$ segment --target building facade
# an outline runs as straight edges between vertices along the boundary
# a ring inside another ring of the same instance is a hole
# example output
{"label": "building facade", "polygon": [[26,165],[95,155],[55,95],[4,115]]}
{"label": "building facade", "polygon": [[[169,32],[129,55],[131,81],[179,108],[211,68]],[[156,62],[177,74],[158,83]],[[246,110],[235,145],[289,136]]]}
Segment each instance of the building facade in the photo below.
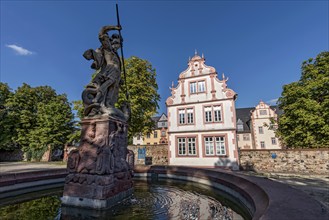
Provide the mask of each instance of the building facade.
{"label": "building facade", "polygon": [[244,108],[236,109],[237,123],[237,139],[238,147],[242,149],[281,149],[282,146],[278,139],[275,135],[276,124],[272,124],[271,118],[277,121],[278,116],[281,112],[276,106],[272,107],[266,104],[261,100],[260,103],[254,108]]}
{"label": "building facade", "polygon": [[149,132],[144,135],[140,134],[133,137],[133,145],[150,145],[167,144],[168,142],[168,136],[167,132],[168,126],[167,118],[166,114],[163,113],[160,117],[151,117],[154,122],[154,128],[152,132]]}
{"label": "building facade", "polygon": [[176,165],[206,167],[231,167],[235,169],[238,167],[238,154],[236,140],[236,124],[235,105],[236,93],[227,87],[228,78],[223,75],[221,80],[217,78],[217,73],[214,67],[205,65],[205,59],[196,54],[193,58],[188,61],[188,68],[179,75],[178,84],[175,88],[172,85],[171,92],[171,96],[167,98],[166,102],[168,115],[168,133],[169,145],[168,156],[170,165]]}
{"label": "building facade", "polygon": [[278,116],[275,110],[277,109],[273,109],[268,105],[261,101],[260,102],[251,113],[252,127],[252,133],[254,137],[254,143],[255,149],[280,149],[282,148],[277,137],[275,135],[275,130],[277,125],[271,123],[271,118],[275,119],[276,122],[278,117]]}

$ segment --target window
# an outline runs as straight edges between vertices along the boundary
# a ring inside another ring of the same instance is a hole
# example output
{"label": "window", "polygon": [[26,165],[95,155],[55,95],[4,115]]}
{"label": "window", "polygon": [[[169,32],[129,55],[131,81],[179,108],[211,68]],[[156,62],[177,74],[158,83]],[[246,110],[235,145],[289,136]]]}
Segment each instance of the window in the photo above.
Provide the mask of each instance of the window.
{"label": "window", "polygon": [[262,149],[266,148],[265,147],[265,143],[266,142],[262,141],[260,143]]}
{"label": "window", "polygon": [[217,106],[210,106],[204,107],[205,118],[205,122],[207,123],[212,122],[220,122],[222,121],[221,112],[221,106],[219,105]]}
{"label": "window", "polygon": [[137,138],[137,140],[140,140],[141,137],[138,133]]}
{"label": "window", "polygon": [[243,134],[243,140],[245,141],[249,141],[250,139],[250,138],[249,134]]}
{"label": "window", "polygon": [[162,126],[164,127],[165,126],[165,122],[162,122],[161,125]]}
{"label": "window", "polygon": [[271,139],[272,145],[276,145],[277,144],[276,139],[277,138],[273,137]]}
{"label": "window", "polygon": [[206,137],[204,138],[205,150],[205,154],[206,156],[219,155],[226,155],[225,139],[224,137],[220,137],[216,136],[214,137]]}
{"label": "window", "polygon": [[161,137],[165,137],[166,136],[166,132],[165,131],[161,131]]}
{"label": "window", "polygon": [[194,122],[194,109],[192,108],[187,108],[185,109],[179,109],[178,113],[179,115],[179,123],[180,125],[185,124],[193,124]]}
{"label": "window", "polygon": [[154,145],[157,145],[157,142],[154,142]]}
{"label": "window", "polygon": [[225,155],[226,153],[225,148],[224,137],[217,137],[215,138],[216,140],[216,147],[215,145],[216,149],[216,154],[219,155]]}
{"label": "window", "polygon": [[258,127],[259,133],[260,134],[264,134],[263,127],[261,126]]}
{"label": "window", "polygon": [[192,94],[201,93],[206,91],[206,88],[205,81],[199,81],[195,82],[190,82],[190,93]]}
{"label": "window", "polygon": [[205,137],[205,147],[206,155],[214,155],[214,151],[213,138],[211,137]]}
{"label": "window", "polygon": [[196,88],[197,83],[195,82],[191,82],[190,85],[190,92],[191,94],[196,93],[197,93],[197,86]]}
{"label": "window", "polygon": [[267,110],[260,110],[260,115],[267,115]]}
{"label": "window", "polygon": [[185,155],[186,153],[186,151],[185,138],[178,138],[178,155]]}
{"label": "window", "polygon": [[208,122],[212,122],[212,109],[211,111],[212,107],[205,107],[205,121]]}
{"label": "window", "polygon": [[146,137],[149,138],[150,138],[150,133],[148,131]]}
{"label": "window", "polygon": [[179,124],[185,124],[185,109],[181,109],[180,111],[179,109]]}
{"label": "window", "polygon": [[157,131],[154,131],[154,138],[157,138],[158,136],[158,135]]}
{"label": "window", "polygon": [[214,121],[217,122],[221,121],[221,106],[215,106],[213,107],[214,115]]}
{"label": "window", "polygon": [[191,108],[187,109],[187,122],[188,124],[192,124],[193,122],[193,110],[194,109]]}
{"label": "window", "polygon": [[181,137],[177,139],[178,141],[178,155],[185,156],[195,156],[196,154],[196,139],[197,138],[193,137],[184,138],[186,137]]}
{"label": "window", "polygon": [[241,124],[237,124],[237,130],[239,131],[243,131],[243,125]]}
{"label": "window", "polygon": [[205,81],[199,81],[198,84],[198,92],[205,92]]}
{"label": "window", "polygon": [[188,140],[188,154],[191,155],[196,155],[196,142],[195,138],[187,138]]}

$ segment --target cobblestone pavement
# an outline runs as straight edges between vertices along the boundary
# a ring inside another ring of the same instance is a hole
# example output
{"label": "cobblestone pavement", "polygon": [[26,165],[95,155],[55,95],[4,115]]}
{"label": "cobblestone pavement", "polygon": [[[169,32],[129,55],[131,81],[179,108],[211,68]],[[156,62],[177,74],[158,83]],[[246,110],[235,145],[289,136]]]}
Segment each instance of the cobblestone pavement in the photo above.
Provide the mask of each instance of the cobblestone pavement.
{"label": "cobblestone pavement", "polygon": [[329,210],[329,173],[326,175],[311,175],[293,174],[271,173],[259,173],[244,171],[239,171],[239,173],[256,176],[265,177],[271,180],[283,183],[288,185],[294,188],[301,190],[307,194],[320,202]]}

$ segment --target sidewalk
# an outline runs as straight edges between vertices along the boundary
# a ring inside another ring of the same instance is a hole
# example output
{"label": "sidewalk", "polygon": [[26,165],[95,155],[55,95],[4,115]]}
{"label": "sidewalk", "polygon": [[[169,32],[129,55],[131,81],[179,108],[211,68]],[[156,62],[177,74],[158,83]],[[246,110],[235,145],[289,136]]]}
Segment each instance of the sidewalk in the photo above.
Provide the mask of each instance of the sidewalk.
{"label": "sidewalk", "polygon": [[66,163],[60,162],[0,162],[0,173],[1,175],[5,174],[14,173],[20,173],[27,172],[44,170],[53,169],[57,169],[61,168],[65,169],[66,167]]}
{"label": "sidewalk", "polygon": [[239,173],[247,175],[256,176],[267,178],[271,180],[285,184],[302,191],[320,202],[329,210],[329,174],[324,176],[325,175],[308,175],[294,174],[272,173],[258,173],[250,171],[238,171]]}

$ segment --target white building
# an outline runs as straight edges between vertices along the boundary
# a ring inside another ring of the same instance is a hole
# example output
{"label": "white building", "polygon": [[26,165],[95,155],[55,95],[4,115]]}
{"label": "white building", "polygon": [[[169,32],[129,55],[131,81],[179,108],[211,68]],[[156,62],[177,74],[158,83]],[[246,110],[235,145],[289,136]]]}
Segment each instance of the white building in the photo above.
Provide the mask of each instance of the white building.
{"label": "white building", "polygon": [[277,124],[272,124],[271,118],[275,120],[273,121],[277,121],[278,116],[281,112],[277,106],[270,106],[261,101],[256,107],[252,108],[242,108],[236,109],[237,125],[237,139],[238,147],[242,149],[281,149],[282,147],[278,139],[275,135],[275,129],[277,128]]}
{"label": "white building", "polygon": [[281,146],[277,137],[275,137],[275,133],[274,132],[277,125],[275,124],[271,124],[271,118],[274,118],[276,122],[278,116],[276,112],[268,105],[261,101],[260,102],[251,113],[252,127],[252,133],[254,137],[255,149],[281,149]]}
{"label": "white building", "polygon": [[227,78],[223,75],[221,80],[217,78],[217,73],[215,68],[205,65],[205,59],[196,54],[193,58],[188,61],[188,68],[179,75],[178,84],[176,88],[171,88],[172,95],[166,100],[168,121],[168,131],[169,147],[168,156],[170,165],[181,165],[201,167],[231,167],[237,170],[238,160],[238,154],[236,142],[236,126],[235,105],[236,93],[227,87]]}

